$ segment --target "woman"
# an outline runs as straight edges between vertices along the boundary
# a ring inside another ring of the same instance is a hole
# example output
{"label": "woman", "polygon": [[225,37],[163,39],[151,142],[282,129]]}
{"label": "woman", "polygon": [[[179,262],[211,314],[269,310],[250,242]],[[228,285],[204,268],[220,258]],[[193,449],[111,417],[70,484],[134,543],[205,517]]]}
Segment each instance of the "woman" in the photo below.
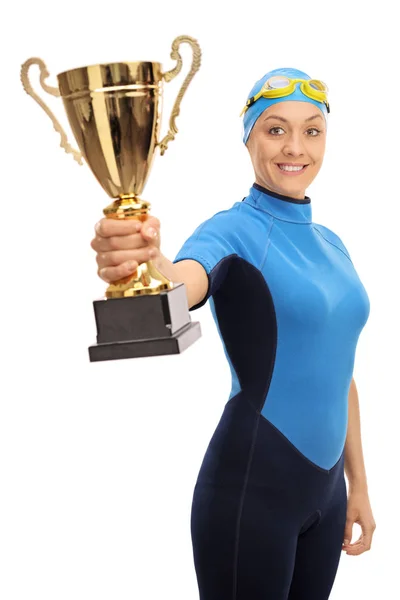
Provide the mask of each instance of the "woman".
{"label": "woman", "polygon": [[[247,197],[202,223],[188,239],[172,263],[160,251],[159,221],[153,217],[144,224],[102,219],[96,226],[97,234],[91,245],[97,253],[99,274],[107,283],[127,275],[141,263],[153,258],[157,268],[173,281],[185,283],[191,311],[209,300],[232,373],[232,390],[203,460],[194,492],[191,527],[195,565],[201,600],[323,600],[329,598],[342,550],[354,556],[369,549],[375,524],[370,505],[361,443],[358,395],[352,374],[357,340],[369,316],[369,299],[343,242],[333,231],[312,221],[311,200],[304,192],[320,170],[324,156],[329,105],[324,84],[295,69],[277,69],[266,74],[253,88],[244,109],[244,137],[255,172],[255,181]],[[353,523],[360,523],[363,535],[351,545]],[[350,484],[347,495],[344,471]]]}

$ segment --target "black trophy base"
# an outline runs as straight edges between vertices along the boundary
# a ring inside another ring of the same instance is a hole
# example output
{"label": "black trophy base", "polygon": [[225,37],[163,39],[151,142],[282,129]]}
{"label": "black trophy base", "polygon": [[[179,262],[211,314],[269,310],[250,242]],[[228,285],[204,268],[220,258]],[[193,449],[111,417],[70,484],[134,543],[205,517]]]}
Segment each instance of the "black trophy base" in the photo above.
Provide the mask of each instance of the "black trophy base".
{"label": "black trophy base", "polygon": [[195,322],[169,338],[163,338],[147,340],[137,340],[124,342],[106,343],[94,345],[89,348],[90,362],[121,359],[177,354],[181,353],[201,336],[200,324]]}
{"label": "black trophy base", "polygon": [[178,284],[172,289],[159,294],[125,298],[102,299],[93,302],[97,329],[97,344],[89,347],[89,357],[91,362],[98,361],[155,356],[174,354],[179,354],[201,337],[200,323],[191,321],[184,284]]}

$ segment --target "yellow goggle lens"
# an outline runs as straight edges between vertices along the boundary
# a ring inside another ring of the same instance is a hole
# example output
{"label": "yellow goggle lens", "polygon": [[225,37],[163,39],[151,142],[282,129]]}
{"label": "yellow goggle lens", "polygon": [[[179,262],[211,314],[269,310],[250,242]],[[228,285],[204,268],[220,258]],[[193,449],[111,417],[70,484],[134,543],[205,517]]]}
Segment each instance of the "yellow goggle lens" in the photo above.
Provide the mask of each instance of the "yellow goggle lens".
{"label": "yellow goggle lens", "polygon": [[323,82],[319,80],[310,80],[309,82],[308,80],[308,85],[318,91],[321,91],[326,93],[329,91],[327,85]]}

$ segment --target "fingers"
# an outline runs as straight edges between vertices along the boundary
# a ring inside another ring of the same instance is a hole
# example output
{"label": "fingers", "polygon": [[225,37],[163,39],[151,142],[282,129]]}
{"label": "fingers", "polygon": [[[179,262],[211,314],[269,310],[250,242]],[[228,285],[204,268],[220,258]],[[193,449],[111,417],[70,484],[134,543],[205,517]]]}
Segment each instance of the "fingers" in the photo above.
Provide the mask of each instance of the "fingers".
{"label": "fingers", "polygon": [[363,527],[363,533],[361,537],[360,535],[360,546],[363,546],[362,552],[370,550],[372,542],[373,530],[372,528],[368,526],[369,527]]}
{"label": "fingers", "polygon": [[112,250],[132,249],[142,247],[144,241],[148,244],[150,243],[156,247],[160,247],[160,221],[155,217],[150,217],[144,222],[129,220],[117,220],[104,218],[95,225],[96,236],[91,242],[91,247],[97,252],[106,252]]}
{"label": "fingers", "polygon": [[371,545],[368,546],[362,539],[354,543],[344,548],[344,549],[348,555],[350,555],[354,556],[359,555],[370,549]]}
{"label": "fingers", "polygon": [[156,256],[158,252],[156,248],[146,246],[138,249],[130,250],[117,250],[96,254],[96,260],[100,269],[105,267],[116,266],[129,261],[134,261],[139,264],[149,261]]}
{"label": "fingers", "polygon": [[141,222],[135,219],[120,219],[102,218],[95,226],[95,230],[98,235],[107,238],[116,235],[120,236],[123,235],[130,235],[136,233],[140,230],[142,226]]}
{"label": "fingers", "polygon": [[153,239],[159,234],[160,226],[160,220],[153,216],[150,216],[143,222],[132,219],[113,219],[103,218],[96,224],[95,229],[97,235],[108,238],[116,235],[120,236],[125,235],[130,235],[141,231],[144,238],[148,240]]}
{"label": "fingers", "polygon": [[144,246],[144,241],[140,233],[135,233],[128,235],[118,235],[107,237],[96,236],[91,242],[91,247],[97,252],[107,252],[115,250],[136,249]]}
{"label": "fingers", "polygon": [[98,266],[98,275],[105,281],[110,283],[131,275],[137,268],[141,264],[156,258],[160,252],[160,221],[155,217],[150,217],[144,222],[133,219],[122,220],[103,218],[95,225],[96,236],[91,242],[91,246],[96,253],[96,259]]}
{"label": "fingers", "polygon": [[159,236],[160,228],[160,221],[155,217],[149,217],[143,224],[140,232],[143,238],[147,241],[152,241],[156,240]]}
{"label": "fingers", "polygon": [[128,261],[116,266],[113,266],[101,268],[98,269],[98,273],[99,277],[108,283],[111,283],[118,280],[131,275],[137,268],[139,264],[135,261]]}
{"label": "fingers", "polygon": [[348,555],[359,555],[365,552],[370,550],[372,545],[372,539],[375,527],[367,527],[369,528],[364,528],[362,533],[356,542],[352,543],[349,543],[342,548],[347,552]]}

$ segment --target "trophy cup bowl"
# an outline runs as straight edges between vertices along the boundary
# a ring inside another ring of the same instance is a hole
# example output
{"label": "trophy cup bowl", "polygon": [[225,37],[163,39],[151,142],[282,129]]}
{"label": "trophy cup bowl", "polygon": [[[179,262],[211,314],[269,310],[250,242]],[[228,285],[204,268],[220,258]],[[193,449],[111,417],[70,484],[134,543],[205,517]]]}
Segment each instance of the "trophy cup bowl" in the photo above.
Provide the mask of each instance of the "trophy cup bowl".
{"label": "trophy cup bowl", "polygon": [[[113,200],[103,211],[106,218],[146,220],[151,205],[140,197],[149,175],[157,146],[162,156],[178,131],[175,122],[180,110],[181,100],[194,75],[200,67],[201,51],[197,41],[188,36],[179,36],[172,44],[171,58],[177,61],[175,68],[164,73],[159,62],[123,62],[85,66],[57,74],[58,87],[50,87],[45,81],[49,75],[45,63],[39,58],[28,59],[21,67],[21,81],[26,92],[39,104],[52,120],[54,128],[61,136],[60,145],[81,165],[83,158],[102,187]],[[180,353],[201,336],[200,323],[191,321],[184,283],[172,283],[149,261],[140,265],[132,275],[109,284],[104,298],[93,301],[97,331],[96,344],[89,347],[89,361],[96,361]],[[179,48],[182,43],[189,43],[193,52],[192,66],[181,87],[172,110],[168,134],[159,142],[162,109],[163,81],[170,81],[181,72],[182,64]],[[70,126],[80,151],[71,146],[62,127],[52,112],[32,88],[28,75],[31,65],[39,66],[41,87],[53,96],[61,96]]]}

